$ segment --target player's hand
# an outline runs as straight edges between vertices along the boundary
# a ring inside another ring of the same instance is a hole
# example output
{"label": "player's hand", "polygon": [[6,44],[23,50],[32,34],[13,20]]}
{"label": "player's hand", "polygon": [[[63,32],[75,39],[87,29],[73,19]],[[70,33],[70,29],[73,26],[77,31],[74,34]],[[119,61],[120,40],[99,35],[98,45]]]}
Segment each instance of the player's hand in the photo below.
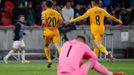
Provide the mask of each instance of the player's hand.
{"label": "player's hand", "polygon": [[122,24],[124,23],[120,20],[119,19],[119,24],[123,25]]}
{"label": "player's hand", "polygon": [[63,23],[67,25],[73,22],[69,21],[67,22]]}

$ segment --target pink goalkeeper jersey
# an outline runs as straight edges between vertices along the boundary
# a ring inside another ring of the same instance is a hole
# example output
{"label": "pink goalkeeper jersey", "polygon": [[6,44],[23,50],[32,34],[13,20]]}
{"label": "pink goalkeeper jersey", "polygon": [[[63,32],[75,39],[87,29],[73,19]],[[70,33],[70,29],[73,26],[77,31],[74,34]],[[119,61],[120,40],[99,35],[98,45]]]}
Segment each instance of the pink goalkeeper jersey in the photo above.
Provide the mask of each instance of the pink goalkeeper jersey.
{"label": "pink goalkeeper jersey", "polygon": [[83,60],[84,59],[88,59],[90,61],[91,60],[92,61],[96,61],[97,59],[97,57],[94,53],[87,45],[76,40],[71,40],[73,41],[69,41],[65,43],[64,43],[62,48],[61,51],[59,58],[59,61],[58,70],[62,71],[66,71],[75,70],[79,69],[81,64]]}

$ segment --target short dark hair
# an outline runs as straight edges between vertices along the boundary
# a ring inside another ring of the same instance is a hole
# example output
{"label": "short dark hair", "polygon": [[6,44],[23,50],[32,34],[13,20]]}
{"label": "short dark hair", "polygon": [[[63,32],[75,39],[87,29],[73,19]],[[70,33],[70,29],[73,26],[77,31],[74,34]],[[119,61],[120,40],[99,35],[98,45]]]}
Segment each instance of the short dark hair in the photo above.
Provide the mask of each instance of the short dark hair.
{"label": "short dark hair", "polygon": [[19,15],[18,18],[19,19],[22,17],[26,17],[23,15]]}
{"label": "short dark hair", "polygon": [[68,4],[66,3],[71,3],[72,1],[71,0],[67,0],[65,3],[66,6]]}
{"label": "short dark hair", "polygon": [[101,3],[100,2],[100,0],[91,0],[97,4]]}
{"label": "short dark hair", "polygon": [[53,6],[53,2],[49,0],[46,1],[46,6],[50,8]]}
{"label": "short dark hair", "polygon": [[71,0],[67,0],[66,3],[69,2],[73,2]]}
{"label": "short dark hair", "polygon": [[79,34],[76,38],[76,39],[80,39],[79,38],[83,40],[85,44],[86,42],[86,40],[84,36],[80,35]]}

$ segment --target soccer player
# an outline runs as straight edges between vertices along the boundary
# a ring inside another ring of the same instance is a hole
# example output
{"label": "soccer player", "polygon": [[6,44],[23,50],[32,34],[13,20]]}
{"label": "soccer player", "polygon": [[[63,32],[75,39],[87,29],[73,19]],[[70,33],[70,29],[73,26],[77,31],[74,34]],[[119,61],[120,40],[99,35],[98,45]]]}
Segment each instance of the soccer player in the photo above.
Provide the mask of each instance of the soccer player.
{"label": "soccer player", "polygon": [[56,10],[52,9],[53,3],[52,2],[48,0],[48,1],[45,2],[43,6],[45,6],[45,9],[47,10],[42,11],[42,26],[44,31],[44,35],[42,36],[44,36],[44,40],[45,48],[44,47],[45,54],[48,60],[48,68],[50,68],[52,63],[51,60],[50,50],[49,47],[48,47],[51,42],[54,43],[54,44],[58,51],[59,54],[60,52],[60,48],[61,50],[60,43],[60,35],[58,29],[58,25],[59,27],[62,23],[62,18],[60,14],[60,12],[59,14]]}
{"label": "soccer player", "polygon": [[83,14],[83,15],[71,20],[70,21],[65,24],[67,24],[81,20],[85,18],[88,18],[89,16],[90,20],[90,25],[91,23],[90,28],[92,36],[93,34],[94,42],[94,51],[97,56],[98,56],[99,49],[102,53],[103,53],[111,57],[110,58],[111,60],[113,56],[112,56],[110,52],[108,52],[104,46],[101,42],[102,42],[102,39],[104,35],[104,29],[105,31],[104,22],[104,18],[106,17],[112,19],[114,21],[119,22],[117,23],[122,24],[122,21],[117,19],[109,14],[108,12],[103,9],[99,7],[99,2],[101,1],[97,0],[92,0],[91,2],[92,8],[87,10],[87,12]]}
{"label": "soccer player", "polygon": [[[57,75],[87,75],[90,68],[92,68],[96,70],[98,72],[104,75],[113,75],[112,72],[111,72],[105,67],[98,62],[98,59],[96,55],[88,46],[88,45],[85,44],[85,39],[84,37],[79,35],[76,39],[69,41],[68,41],[64,43],[62,48],[61,51],[59,58],[59,62],[58,66]],[[86,60],[88,61],[84,63],[83,60],[85,61]]]}
{"label": "soccer player", "polygon": [[13,41],[14,39],[12,51],[11,49],[9,52],[3,59],[6,64],[9,62],[7,61],[10,56],[18,49],[20,48],[22,50],[22,54],[21,59],[22,57],[22,63],[28,63],[30,62],[26,60],[25,57],[25,50],[26,52],[25,44],[23,40],[23,36],[26,35],[24,31],[25,20],[25,16],[23,15],[19,15],[18,17],[19,19],[15,27],[14,33],[14,37]]}

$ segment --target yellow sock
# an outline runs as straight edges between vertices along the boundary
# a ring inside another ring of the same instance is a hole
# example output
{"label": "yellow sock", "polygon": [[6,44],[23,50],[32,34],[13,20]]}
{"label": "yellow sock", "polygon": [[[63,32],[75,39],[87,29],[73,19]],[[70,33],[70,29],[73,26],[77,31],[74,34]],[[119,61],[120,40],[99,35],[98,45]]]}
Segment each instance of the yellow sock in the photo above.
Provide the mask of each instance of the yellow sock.
{"label": "yellow sock", "polygon": [[98,48],[94,48],[94,52],[98,57],[99,49]]}
{"label": "yellow sock", "polygon": [[45,48],[45,51],[44,49],[46,57],[48,60],[48,62],[51,62],[51,58],[50,49],[49,48]]}
{"label": "yellow sock", "polygon": [[101,44],[100,44],[96,47],[99,48],[100,51],[105,54],[108,55],[108,53],[105,47]]}
{"label": "yellow sock", "polygon": [[59,48],[57,49],[59,54],[60,54],[61,50],[61,48]]}

